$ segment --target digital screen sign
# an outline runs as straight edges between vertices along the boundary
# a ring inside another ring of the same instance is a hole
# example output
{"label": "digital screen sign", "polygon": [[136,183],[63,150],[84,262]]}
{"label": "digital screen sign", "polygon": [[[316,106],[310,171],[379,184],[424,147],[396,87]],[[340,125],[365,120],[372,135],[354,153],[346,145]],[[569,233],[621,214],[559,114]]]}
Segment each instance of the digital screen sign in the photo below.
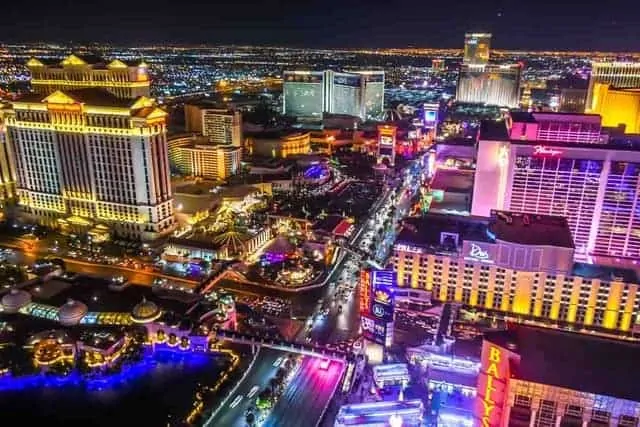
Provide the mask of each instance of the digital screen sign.
{"label": "digital screen sign", "polygon": [[371,315],[377,319],[379,319],[385,322],[393,322],[393,306],[382,304],[378,302],[373,302],[371,309]]}
{"label": "digital screen sign", "polygon": [[392,270],[378,270],[372,272],[372,286],[376,295],[378,295],[378,291],[380,291],[379,295],[381,299],[380,302],[387,304],[392,304],[392,294],[393,290],[396,286],[396,273]]}
{"label": "digital screen sign", "polygon": [[388,347],[393,343],[393,322],[386,322],[372,315],[365,315],[361,317],[361,324],[363,337],[378,344]]}
{"label": "digital screen sign", "polygon": [[389,136],[380,136],[380,145],[393,145],[393,137]]}
{"label": "digital screen sign", "polygon": [[385,322],[393,322],[393,289],[396,284],[396,273],[391,270],[377,270],[371,272],[371,284],[373,299],[371,303],[370,312],[376,319],[379,319]]}

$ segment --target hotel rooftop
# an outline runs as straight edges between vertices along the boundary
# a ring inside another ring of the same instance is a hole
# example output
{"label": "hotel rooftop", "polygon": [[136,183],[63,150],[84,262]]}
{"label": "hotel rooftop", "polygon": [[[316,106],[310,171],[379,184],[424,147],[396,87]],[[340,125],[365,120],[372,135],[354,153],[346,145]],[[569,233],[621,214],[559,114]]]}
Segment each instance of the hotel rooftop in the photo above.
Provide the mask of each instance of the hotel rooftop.
{"label": "hotel rooftop", "polygon": [[512,366],[511,376],[521,380],[640,402],[640,372],[637,368],[637,362],[640,358],[640,344],[576,333],[543,328],[519,326],[511,330],[486,333],[485,340],[516,353],[520,356],[520,362]]}

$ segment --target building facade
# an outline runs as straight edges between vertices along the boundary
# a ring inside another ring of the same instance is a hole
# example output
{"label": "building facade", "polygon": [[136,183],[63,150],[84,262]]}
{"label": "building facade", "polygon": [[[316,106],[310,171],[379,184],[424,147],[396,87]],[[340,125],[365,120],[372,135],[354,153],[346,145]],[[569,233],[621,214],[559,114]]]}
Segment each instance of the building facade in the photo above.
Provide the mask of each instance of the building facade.
{"label": "building facade", "polygon": [[359,117],[364,120],[380,118],[383,113],[384,97],[384,71],[367,71],[337,72],[330,70],[324,71],[285,71],[283,87],[283,111],[285,115],[321,120],[323,113],[344,114]]}
{"label": "building facade", "polygon": [[242,148],[238,146],[228,145],[215,145],[190,136],[188,137],[180,137],[171,139],[168,143],[169,151],[169,156],[172,166],[176,168],[181,174],[192,176],[218,180],[223,180],[238,173],[241,167],[242,153]]}
{"label": "building facade", "polygon": [[230,145],[236,147],[242,147],[242,122],[241,113],[237,111],[222,109],[206,109],[202,111],[203,117],[203,127],[202,134],[208,138],[210,142],[222,145]]}
{"label": "building facade", "polygon": [[492,34],[490,33],[465,33],[465,40],[463,60],[463,64],[481,65],[485,65],[488,63],[490,54],[490,46]]}
{"label": "building facade", "polygon": [[[629,144],[618,144],[614,141],[603,143],[573,143],[545,141],[530,141],[505,138],[501,140],[490,140],[491,136],[481,136],[479,141],[472,207],[472,215],[488,216],[491,209],[501,209],[541,214],[565,216],[571,229],[576,248],[576,257],[583,259],[594,256],[640,260],[640,211],[636,208],[640,197],[639,177],[640,173],[640,151]],[[486,188],[496,188],[491,193]]]}
{"label": "building facade", "polygon": [[595,98],[594,88],[597,83],[605,84],[609,84],[614,87],[619,89],[640,88],[640,63],[632,62],[593,62],[587,95],[586,104],[586,112],[592,112],[595,108],[594,104]]}
{"label": "building facade", "polygon": [[11,151],[11,146],[8,142],[6,127],[6,125],[3,120],[2,108],[0,108],[0,207],[4,207],[5,203],[15,198],[16,194],[15,183],[16,185],[15,165]]}
{"label": "building facade", "polygon": [[265,157],[284,158],[294,155],[303,155],[311,153],[311,132],[297,132],[290,134],[271,134],[257,135],[247,138],[247,146],[249,154]]}
{"label": "building facade", "polygon": [[521,69],[520,65],[463,64],[460,70],[458,82],[456,90],[456,100],[460,102],[479,103],[508,107],[518,107],[520,96],[520,83]]}
{"label": "building facade", "polygon": [[[61,63],[62,73],[55,67],[43,75],[48,78],[36,84],[39,92],[19,99],[1,113],[16,170],[16,190],[25,218],[50,227],[87,230],[97,223],[107,224],[116,234],[131,238],[152,239],[170,232],[174,225],[166,135],[166,112],[157,107],[153,100],[145,96],[129,98],[129,94],[148,91],[149,80],[144,81],[146,89],[140,86],[141,80],[135,80],[135,86],[124,80],[126,67],[116,74],[122,79],[110,80],[105,77],[107,89],[95,87],[105,75],[101,67],[77,61],[75,56],[71,55]],[[39,66],[30,60],[30,68]],[[83,81],[90,87],[80,88]]]}
{"label": "building facade", "polygon": [[527,141],[561,142],[590,144],[603,142],[601,116],[594,114],[586,114],[531,112],[512,112],[509,117],[508,122],[509,137],[514,140]]}
{"label": "building facade", "polygon": [[[394,246],[392,264],[397,274],[397,286],[429,291],[435,300],[455,302],[508,318],[529,320],[546,324],[562,324],[589,330],[602,330],[617,334],[629,334],[638,329],[637,313],[640,309],[640,293],[636,276],[627,270],[614,270],[587,264],[573,263],[573,249],[567,244],[571,234],[566,222],[560,229],[548,222],[547,218],[557,221],[562,218],[529,216],[530,225],[525,225],[524,215],[514,216],[510,224],[501,213],[492,212],[492,221],[502,221],[514,229],[507,233],[499,231],[482,220],[459,218],[455,227],[449,226],[447,216],[429,215],[422,226],[406,222]],[[423,241],[417,230],[431,227],[432,241]],[[565,236],[562,241],[556,240],[561,235]],[[444,221],[448,222],[446,226],[438,225]]]}
{"label": "building facade", "polygon": [[635,359],[640,356],[640,345],[569,332],[518,326],[510,330],[488,333],[483,341],[480,373],[477,383],[477,392],[474,408],[474,425],[491,427],[564,426],[638,426],[640,418],[640,395],[636,386],[639,379],[635,367]]}
{"label": "building facade", "polygon": [[130,99],[150,95],[150,81],[147,63],[139,62],[135,64],[129,64],[117,59],[107,62],[100,58],[84,57],[72,54],[59,63],[50,65],[33,57],[26,65],[31,74],[31,85],[34,92],[40,94],[50,94],[57,90],[64,91],[85,88],[102,88],[119,98]]}
{"label": "building facade", "polygon": [[593,92],[593,98],[591,108],[591,112],[602,116],[602,121],[604,126],[613,127],[624,127],[624,133],[635,134],[640,133],[640,88],[636,89],[617,89],[608,84],[595,83],[592,88]]}
{"label": "building facade", "polygon": [[240,112],[231,109],[221,108],[212,108],[211,106],[196,104],[184,104],[186,131],[200,134],[207,137],[208,141],[215,144],[226,145],[231,145],[237,147],[242,147],[242,116]]}

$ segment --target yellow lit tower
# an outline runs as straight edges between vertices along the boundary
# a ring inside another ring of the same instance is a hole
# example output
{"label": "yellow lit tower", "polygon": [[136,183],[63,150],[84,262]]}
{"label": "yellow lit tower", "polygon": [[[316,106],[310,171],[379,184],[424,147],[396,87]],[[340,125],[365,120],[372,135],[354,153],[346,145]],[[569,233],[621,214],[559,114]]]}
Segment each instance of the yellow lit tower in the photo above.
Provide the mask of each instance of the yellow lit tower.
{"label": "yellow lit tower", "polygon": [[34,93],[15,101],[1,113],[15,165],[18,197],[25,219],[56,228],[68,229],[76,232],[89,231],[98,224],[126,237],[149,240],[171,232],[174,224],[166,135],[166,113],[148,96],[150,83],[146,64],[129,65],[117,60],[108,62],[71,55],[53,67],[35,59],[26,63],[32,74]]}

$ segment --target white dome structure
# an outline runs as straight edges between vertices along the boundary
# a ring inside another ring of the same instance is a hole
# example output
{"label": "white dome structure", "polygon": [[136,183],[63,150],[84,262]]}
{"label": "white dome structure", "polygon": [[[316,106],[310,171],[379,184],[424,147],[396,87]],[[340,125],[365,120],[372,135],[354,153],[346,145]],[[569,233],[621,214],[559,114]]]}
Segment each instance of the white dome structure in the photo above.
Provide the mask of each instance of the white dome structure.
{"label": "white dome structure", "polygon": [[59,322],[63,325],[70,326],[78,324],[83,317],[87,314],[88,310],[87,306],[81,302],[69,299],[66,303],[59,308],[58,315]]}
{"label": "white dome structure", "polygon": [[12,288],[9,292],[3,296],[1,302],[3,310],[8,313],[14,313],[18,312],[21,308],[25,306],[31,302],[31,295],[26,291]]}

